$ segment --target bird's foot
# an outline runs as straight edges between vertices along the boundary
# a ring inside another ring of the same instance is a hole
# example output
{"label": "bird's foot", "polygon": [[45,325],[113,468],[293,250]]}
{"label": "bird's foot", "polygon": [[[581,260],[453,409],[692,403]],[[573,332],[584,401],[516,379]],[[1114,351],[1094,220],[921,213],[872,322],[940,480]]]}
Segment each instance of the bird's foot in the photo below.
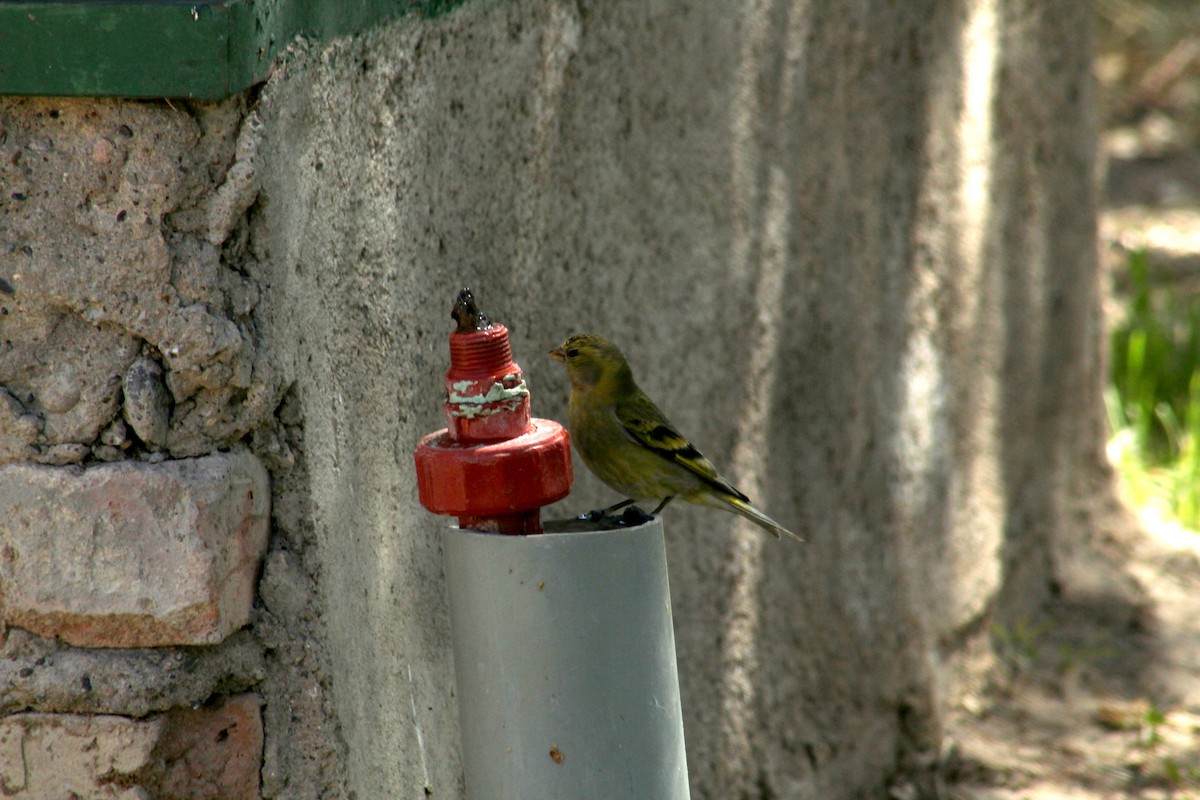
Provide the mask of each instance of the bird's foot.
{"label": "bird's foot", "polygon": [[644,524],[653,520],[654,516],[645,512],[635,505],[626,508],[619,519],[621,527],[631,527]]}
{"label": "bird's foot", "polygon": [[654,517],[634,505],[626,508],[620,516],[607,513],[611,509],[595,509],[578,516],[577,520],[595,523],[602,529],[608,530],[638,526],[651,521]]}

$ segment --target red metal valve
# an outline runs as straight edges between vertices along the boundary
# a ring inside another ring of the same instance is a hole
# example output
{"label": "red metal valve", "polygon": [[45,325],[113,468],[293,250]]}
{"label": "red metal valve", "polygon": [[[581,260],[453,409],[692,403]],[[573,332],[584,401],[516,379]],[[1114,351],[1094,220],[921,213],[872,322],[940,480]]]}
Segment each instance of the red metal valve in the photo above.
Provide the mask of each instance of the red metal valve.
{"label": "red metal valve", "polygon": [[423,437],[415,453],[419,495],[422,506],[435,513],[457,516],[463,528],[518,534],[541,533],[540,508],[567,496],[573,477],[567,431],[555,421],[531,418],[529,394],[519,366],[512,360],[508,331],[503,325],[491,324],[475,306],[469,289],[461,290],[452,313],[460,326],[450,334],[451,365],[446,375],[446,397],[443,408],[448,427]]}

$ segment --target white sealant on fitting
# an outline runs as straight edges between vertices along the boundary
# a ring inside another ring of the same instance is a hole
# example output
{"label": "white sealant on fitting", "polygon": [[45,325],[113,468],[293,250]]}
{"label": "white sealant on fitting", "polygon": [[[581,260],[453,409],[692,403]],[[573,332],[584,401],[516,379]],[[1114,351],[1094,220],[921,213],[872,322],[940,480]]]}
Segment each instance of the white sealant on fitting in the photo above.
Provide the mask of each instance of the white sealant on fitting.
{"label": "white sealant on fitting", "polygon": [[515,375],[506,375],[503,380],[507,381],[517,379],[515,386],[507,386],[500,381],[493,382],[487,392],[482,394],[467,394],[478,386],[477,382],[468,380],[458,381],[452,384],[446,401],[457,408],[451,408],[449,413],[454,416],[470,419],[480,416],[485,416],[503,411],[511,412],[516,410],[529,392],[524,380]]}

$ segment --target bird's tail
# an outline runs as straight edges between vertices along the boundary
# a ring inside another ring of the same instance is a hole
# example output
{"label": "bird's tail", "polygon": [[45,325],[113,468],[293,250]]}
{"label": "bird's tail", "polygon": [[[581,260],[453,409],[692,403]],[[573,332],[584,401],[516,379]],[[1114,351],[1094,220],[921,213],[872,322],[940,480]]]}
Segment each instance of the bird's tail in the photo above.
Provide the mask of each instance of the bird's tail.
{"label": "bird's tail", "polygon": [[787,529],[772,519],[748,502],[732,496],[724,495],[718,498],[731,510],[752,521],[769,532],[777,538],[782,534],[800,542],[804,541],[803,537]]}

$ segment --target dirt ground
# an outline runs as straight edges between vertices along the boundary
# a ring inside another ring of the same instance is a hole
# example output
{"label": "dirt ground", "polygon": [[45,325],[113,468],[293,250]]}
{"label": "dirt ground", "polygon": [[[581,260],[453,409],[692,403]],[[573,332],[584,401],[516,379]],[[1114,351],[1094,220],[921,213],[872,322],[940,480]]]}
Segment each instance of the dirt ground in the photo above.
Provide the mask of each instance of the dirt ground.
{"label": "dirt ground", "polygon": [[[1128,604],[1065,603],[1046,619],[992,631],[1002,667],[989,683],[966,697],[951,714],[935,795],[953,800],[1087,800],[1200,798],[1200,535],[1147,513],[1112,516],[1112,530],[1099,531],[1097,538],[1137,588]],[[1154,279],[1200,302],[1200,4],[1178,0],[1097,0],[1100,38],[1097,66],[1107,118],[1102,143],[1106,165],[1100,248],[1111,286],[1106,314],[1111,325],[1125,310],[1123,269],[1129,249],[1147,248]]]}
{"label": "dirt ground", "polygon": [[1145,595],[1135,606],[1066,603],[1044,620],[994,632],[1002,666],[999,676],[963,700],[951,715],[938,796],[955,800],[1087,800],[1200,798],[1200,534],[1144,516],[1139,524],[1120,525],[1121,530],[1103,532],[1108,546],[1125,552],[1125,569]]}

